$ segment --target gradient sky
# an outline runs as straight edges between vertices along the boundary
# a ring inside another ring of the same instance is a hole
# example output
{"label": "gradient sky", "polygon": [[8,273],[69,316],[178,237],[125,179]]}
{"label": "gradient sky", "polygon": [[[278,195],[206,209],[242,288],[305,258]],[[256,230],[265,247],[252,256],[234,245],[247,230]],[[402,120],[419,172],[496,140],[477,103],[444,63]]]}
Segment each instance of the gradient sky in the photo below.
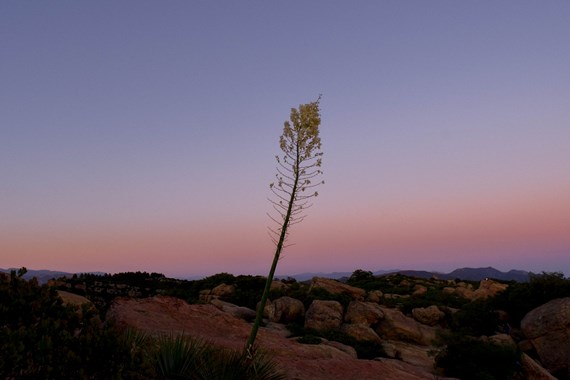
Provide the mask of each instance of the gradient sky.
{"label": "gradient sky", "polygon": [[290,230],[292,246],[285,251],[277,273],[395,269],[451,270],[460,267],[493,266],[502,270],[561,271],[570,276],[570,3],[566,1],[246,1],[1,1],[0,6],[0,266],[71,271],[158,271],[174,277],[220,273],[267,274],[274,251],[266,232],[269,188],[274,172],[274,156],[279,153],[278,138],[291,107],[314,100],[321,94],[324,184],[306,221]]}

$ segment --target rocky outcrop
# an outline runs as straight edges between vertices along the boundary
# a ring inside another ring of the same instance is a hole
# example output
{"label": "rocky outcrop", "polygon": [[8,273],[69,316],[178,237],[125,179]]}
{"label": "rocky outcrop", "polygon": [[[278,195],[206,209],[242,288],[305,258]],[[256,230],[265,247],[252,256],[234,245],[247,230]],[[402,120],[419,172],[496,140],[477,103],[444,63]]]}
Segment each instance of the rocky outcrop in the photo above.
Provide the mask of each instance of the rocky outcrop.
{"label": "rocky outcrop", "polygon": [[518,348],[516,343],[510,335],[506,334],[498,334],[487,337],[487,340],[491,343],[496,345],[508,347],[514,349]]}
{"label": "rocky outcrop", "polygon": [[379,303],[381,300],[383,296],[383,292],[379,290],[373,290],[369,292],[366,297],[366,301],[370,302]]}
{"label": "rocky outcrop", "polygon": [[387,341],[382,344],[384,351],[388,357],[400,360],[404,362],[424,369],[427,371],[433,371],[435,366],[434,356],[430,354],[433,349],[432,347],[419,346],[399,341]]}
{"label": "rocky outcrop", "polygon": [[228,285],[224,283],[223,283],[211,289],[210,295],[214,297],[225,297],[230,296],[234,294],[236,289],[234,285]]}
{"label": "rocky outcrop", "polygon": [[63,301],[64,304],[75,305],[80,306],[84,304],[90,305],[93,306],[93,303],[88,299],[82,296],[72,293],[65,291],[60,291],[58,290],[57,292],[59,296]]}
{"label": "rocky outcrop", "polygon": [[326,300],[314,300],[307,311],[305,317],[305,328],[317,330],[317,331],[332,330],[340,328],[343,320],[343,307],[339,302]]}
{"label": "rocky outcrop", "polygon": [[199,292],[199,300],[202,302],[208,303],[215,299],[221,298],[233,295],[235,292],[235,285],[228,285],[224,283],[219,285],[212,289],[204,289]]}
{"label": "rocky outcrop", "polygon": [[487,280],[481,280],[479,287],[472,294],[470,299],[475,300],[480,300],[495,296],[499,293],[504,291],[509,285],[496,282],[495,281],[486,279]]}
{"label": "rocky outcrop", "polygon": [[525,316],[521,322],[521,328],[524,335],[529,340],[536,351],[543,365],[553,375],[561,379],[570,379],[570,297],[553,300],[531,311]]}
{"label": "rocky outcrop", "polygon": [[316,277],[312,279],[312,280],[309,292],[315,288],[325,289],[324,290],[332,294],[339,295],[347,295],[351,297],[356,300],[363,300],[366,293],[363,289],[355,287],[348,285],[336,280]]}
{"label": "rocky outcrop", "polygon": [[428,290],[425,286],[417,284],[417,285],[414,286],[412,295],[417,297],[418,296],[422,296],[426,294]]}
{"label": "rocky outcrop", "polygon": [[281,281],[273,280],[270,286],[270,291],[286,291],[289,287],[287,284]]}
{"label": "rocky outcrop", "polygon": [[237,305],[214,298],[209,302],[215,306],[222,311],[231,315],[237,318],[242,319],[248,321],[253,321],[256,316],[256,312],[246,307],[237,306]]}
{"label": "rocky outcrop", "polygon": [[379,320],[384,317],[381,307],[376,303],[357,301],[351,301],[347,309],[346,313],[344,317],[344,321],[351,324],[361,324],[367,326],[371,326],[377,324]]}
{"label": "rocky outcrop", "polygon": [[[305,345],[284,337],[282,333],[271,329],[261,328],[258,335],[259,348],[270,352],[281,369],[285,372],[287,380],[309,379],[314,380],[344,380],[356,377],[360,380],[384,379],[411,380],[433,380],[433,375],[424,369],[395,359],[363,360],[354,359],[354,351],[347,346],[342,347],[332,342],[316,345]],[[235,349],[242,350],[250,331],[251,325],[226,313],[210,304],[190,305],[179,299],[162,296],[141,299],[123,298],[116,299],[109,309],[108,317],[116,320],[119,326],[131,327],[155,335],[178,333],[184,333],[191,336],[200,337],[220,346]]]}
{"label": "rocky outcrop", "polygon": [[531,357],[524,353],[522,353],[521,358],[521,363],[523,370],[526,375],[526,378],[534,380],[558,380],[553,376],[545,369],[537,363]]}
{"label": "rocky outcrop", "polygon": [[494,296],[503,291],[508,287],[508,285],[496,282],[492,280],[487,279],[480,281],[479,287],[475,290],[473,290],[473,286],[464,282],[460,282],[456,284],[456,287],[447,287],[443,288],[442,293],[450,295],[452,294],[469,300],[481,300],[490,297]]}
{"label": "rocky outcrop", "polygon": [[445,317],[445,313],[440,310],[437,306],[433,305],[426,308],[414,308],[412,311],[412,315],[415,320],[423,324],[430,326],[435,326]]}
{"label": "rocky outcrop", "polygon": [[381,307],[384,317],[378,324],[375,330],[381,338],[395,340],[401,340],[406,342],[410,342],[422,345],[431,345],[436,339],[436,335],[437,329],[433,327],[427,326],[419,323],[412,318],[406,316],[399,311],[398,310]]}
{"label": "rocky outcrop", "polygon": [[352,337],[358,341],[367,341],[377,343],[382,343],[381,339],[378,335],[372,328],[362,324],[343,324],[341,327],[341,331]]}
{"label": "rocky outcrop", "polygon": [[271,303],[271,307],[269,308],[268,317],[271,322],[283,323],[287,324],[288,323],[294,322],[304,317],[305,313],[305,307],[301,301],[290,297],[285,296],[277,299]]}

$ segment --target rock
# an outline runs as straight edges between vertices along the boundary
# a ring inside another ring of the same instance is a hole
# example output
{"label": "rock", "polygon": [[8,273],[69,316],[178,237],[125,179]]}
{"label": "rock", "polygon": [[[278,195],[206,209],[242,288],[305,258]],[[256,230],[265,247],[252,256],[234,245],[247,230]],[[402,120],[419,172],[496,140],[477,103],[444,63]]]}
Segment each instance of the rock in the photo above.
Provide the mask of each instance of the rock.
{"label": "rock", "polygon": [[[274,307],[270,299],[267,299],[263,312],[263,317],[269,319],[269,316],[273,314],[274,312]],[[260,304],[261,306],[261,301],[258,301],[256,305],[256,311],[259,310]]]}
{"label": "rock", "polygon": [[199,299],[201,302],[208,303],[214,298],[210,293],[211,293],[211,289],[204,289],[199,291]]}
{"label": "rock", "polygon": [[59,296],[63,301],[64,305],[65,304],[80,306],[84,304],[91,305],[92,307],[93,303],[90,300],[82,296],[72,293],[66,291],[62,291],[58,290],[57,292]]}
{"label": "rock", "polygon": [[339,342],[333,341],[324,340],[321,344],[323,345],[332,347],[337,349],[345,353],[351,357],[353,359],[357,359],[357,354],[356,350],[352,347],[348,345],[343,344]]}
{"label": "rock", "polygon": [[408,294],[404,295],[396,294],[384,294],[384,298],[387,299],[403,299],[410,298],[410,295]]}
{"label": "rock", "polygon": [[289,289],[289,286],[281,281],[273,280],[270,286],[270,291],[277,291],[277,290],[285,292],[286,291]]}
{"label": "rock", "polygon": [[425,308],[416,308],[412,309],[412,315],[415,320],[425,325],[434,326],[438,324],[445,317],[445,313],[436,306],[432,305]]}
{"label": "rock", "polygon": [[253,321],[256,316],[256,312],[246,307],[242,307],[231,303],[219,300],[214,298],[209,302],[218,308],[218,309],[235,317],[247,321]]}
{"label": "rock", "polygon": [[[183,333],[195,337],[199,337],[219,346],[238,350],[242,350],[251,329],[251,325],[222,311],[210,304],[190,305],[179,299],[163,296],[158,296],[141,299],[123,298],[115,299],[107,314],[109,318],[115,319],[118,326],[136,328],[153,336]],[[282,332],[261,327],[256,341],[260,349],[270,351],[277,364],[285,373],[285,380],[309,379],[314,380],[344,380],[351,378],[362,380],[372,379],[423,380],[433,380],[434,376],[421,368],[394,359],[368,360],[356,360],[352,354],[327,344],[311,345],[300,344],[294,339],[284,339]]]}
{"label": "rock", "polygon": [[381,338],[416,343],[422,345],[431,345],[436,339],[436,333],[439,329],[418,323],[415,320],[404,315],[398,310],[381,307],[385,317],[380,321],[375,330]]}
{"label": "rock", "polygon": [[356,300],[363,300],[366,292],[362,289],[348,285],[336,280],[323,278],[314,277],[312,281],[309,292],[314,288],[319,288],[323,289],[332,294],[339,295],[347,295],[351,297]]}
{"label": "rock", "polygon": [[462,286],[458,286],[458,287],[454,289],[454,294],[458,296],[466,299],[471,300],[473,299],[473,290],[469,288]]}
{"label": "rock", "polygon": [[339,302],[327,300],[314,300],[307,311],[305,317],[305,328],[321,331],[335,329],[337,329],[341,326],[343,318],[343,307]]}
{"label": "rock", "polygon": [[358,341],[368,341],[378,343],[382,343],[381,339],[375,331],[371,328],[365,325],[361,324],[343,324],[341,327],[341,331],[352,337]]}
{"label": "rock", "polygon": [[531,341],[525,339],[518,342],[518,348],[523,352],[529,353],[530,352],[534,350],[534,348]]}
{"label": "rock", "polygon": [[420,285],[419,284],[414,286],[412,295],[415,296],[422,296],[426,294],[428,290],[426,286]]}
{"label": "rock", "polygon": [[235,292],[235,286],[233,285],[227,285],[224,283],[222,283],[211,290],[210,295],[216,297],[225,297],[233,295]]}
{"label": "rock", "polygon": [[442,289],[442,293],[446,295],[450,295],[455,293],[455,288],[453,287],[445,287]]}
{"label": "rock", "polygon": [[570,297],[552,300],[541,306],[530,311],[521,321],[521,328],[524,335],[532,344],[538,355],[544,367],[554,376],[563,379],[570,379]]}
{"label": "rock", "polygon": [[379,303],[381,300],[383,296],[383,295],[382,291],[378,290],[374,290],[372,291],[371,291],[367,294],[366,301],[371,302]]}
{"label": "rock", "polygon": [[471,298],[473,300],[480,300],[485,299],[489,297],[492,297],[505,290],[509,285],[496,282],[492,280],[481,280],[480,283],[479,288],[472,293]]}
{"label": "rock", "polygon": [[422,368],[429,372],[433,371],[435,367],[435,358],[429,353],[434,349],[431,347],[419,346],[398,341],[385,341],[382,345],[386,354],[390,358],[397,359],[409,364]]}
{"label": "rock", "polygon": [[271,322],[288,323],[294,322],[304,317],[305,313],[305,307],[301,301],[290,297],[281,297],[272,302],[272,307],[269,313],[268,317]]}
{"label": "rock", "polygon": [[384,317],[381,307],[376,303],[357,301],[351,301],[347,309],[346,313],[344,317],[345,322],[352,324],[360,324],[364,325],[369,326],[375,325],[378,321]]}
{"label": "rock", "polygon": [[522,367],[527,379],[538,380],[555,380],[557,379],[553,376],[545,369],[537,363],[530,357],[526,354],[522,352],[521,359],[521,363]]}
{"label": "rock", "polygon": [[440,310],[437,306],[433,305],[426,308],[416,308],[412,309],[412,315],[415,320],[423,324],[430,326],[435,326],[445,317],[445,313]]}
{"label": "rock", "polygon": [[497,334],[488,337],[489,342],[497,345],[509,347],[515,349],[517,348],[517,345],[510,335],[504,334]]}

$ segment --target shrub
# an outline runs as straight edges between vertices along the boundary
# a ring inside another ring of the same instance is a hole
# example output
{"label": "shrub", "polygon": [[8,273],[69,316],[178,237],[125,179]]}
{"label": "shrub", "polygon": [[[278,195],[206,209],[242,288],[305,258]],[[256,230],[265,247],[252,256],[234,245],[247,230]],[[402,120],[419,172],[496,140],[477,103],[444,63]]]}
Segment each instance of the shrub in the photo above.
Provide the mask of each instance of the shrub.
{"label": "shrub", "polygon": [[99,318],[97,310],[85,308],[79,313],[77,307],[65,306],[53,287],[39,286],[36,280],[25,281],[21,278],[26,270],[21,270],[18,274],[14,271],[8,276],[0,275],[0,362],[0,378],[117,378],[128,377],[130,373],[137,373],[137,378],[145,378],[144,358],[141,352],[133,349],[133,341],[122,335],[111,323],[103,324]]}
{"label": "shrub", "polygon": [[164,337],[157,340],[157,347],[153,359],[158,377],[164,379],[214,380],[279,380],[284,378],[274,362],[267,356],[260,352],[255,352],[253,357],[248,358],[239,351],[225,349],[221,349],[205,341],[181,335]]}
{"label": "shrub", "polygon": [[436,365],[444,369],[446,376],[455,377],[464,380],[483,380],[487,379],[492,380],[510,379],[519,369],[520,354],[517,349],[506,346],[502,346],[472,338],[455,335],[448,338],[447,346],[436,356]]}

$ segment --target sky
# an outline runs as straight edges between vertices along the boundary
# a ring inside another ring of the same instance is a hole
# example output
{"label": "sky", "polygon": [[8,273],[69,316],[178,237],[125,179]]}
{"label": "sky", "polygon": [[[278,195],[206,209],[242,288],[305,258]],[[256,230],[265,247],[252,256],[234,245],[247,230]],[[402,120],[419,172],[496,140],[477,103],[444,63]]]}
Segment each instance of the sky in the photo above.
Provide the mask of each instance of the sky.
{"label": "sky", "polygon": [[0,266],[84,272],[153,271],[176,277],[212,275],[216,273],[267,274],[275,248],[267,234],[269,185],[275,174],[275,155],[280,153],[278,140],[291,108],[316,100],[322,94],[321,104],[324,183],[305,221],[291,228],[289,244],[279,264],[277,274],[365,270],[414,269],[447,272],[459,267],[486,267],[570,273],[570,3],[566,1],[249,1],[0,1]]}

